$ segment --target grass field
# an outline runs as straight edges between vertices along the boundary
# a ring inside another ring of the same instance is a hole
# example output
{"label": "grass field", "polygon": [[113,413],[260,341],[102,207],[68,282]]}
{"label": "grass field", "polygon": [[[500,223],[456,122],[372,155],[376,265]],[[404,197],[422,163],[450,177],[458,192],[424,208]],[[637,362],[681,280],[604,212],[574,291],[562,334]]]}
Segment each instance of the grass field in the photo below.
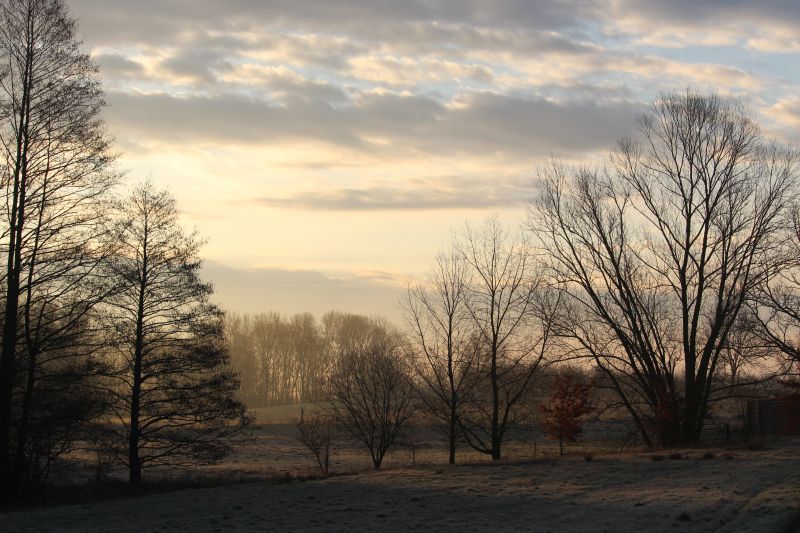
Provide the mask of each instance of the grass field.
{"label": "grass field", "polygon": [[[764,450],[686,450],[654,455],[646,452],[595,455],[590,462],[580,455],[531,461],[508,461],[450,466],[392,467],[382,472],[365,472],[310,481],[258,482],[179,491],[95,503],[32,509],[3,514],[1,530],[11,532],[52,531],[299,531],[365,530],[506,531],[727,531],[760,532],[782,531],[800,504],[800,440],[773,441]],[[270,450],[275,456],[287,450]]]}
{"label": "grass field", "polygon": [[[447,453],[440,434],[417,425],[386,457],[383,471],[374,472],[364,447],[343,438],[335,446],[329,478],[322,478],[311,455],[298,443],[294,423],[302,408],[313,414],[314,405],[258,408],[249,438],[222,463],[183,470],[149,471],[145,478],[155,483],[143,495],[131,496],[125,484],[107,485],[122,490],[105,501],[103,485],[93,487],[95,472],[90,460],[75,458],[71,463],[71,480],[90,489],[88,497],[58,500],[79,503],[26,509],[0,514],[0,531],[330,531],[334,530],[539,531],[782,531],[800,505],[800,439],[773,440],[763,450],[740,446],[654,452],[627,445],[625,425],[607,421],[588,427],[586,441],[569,447],[566,457],[558,457],[556,444],[535,432],[522,432],[504,448],[505,461],[490,463],[485,456],[461,446],[457,466],[446,465]],[[116,469],[110,476],[123,482],[126,472]]]}

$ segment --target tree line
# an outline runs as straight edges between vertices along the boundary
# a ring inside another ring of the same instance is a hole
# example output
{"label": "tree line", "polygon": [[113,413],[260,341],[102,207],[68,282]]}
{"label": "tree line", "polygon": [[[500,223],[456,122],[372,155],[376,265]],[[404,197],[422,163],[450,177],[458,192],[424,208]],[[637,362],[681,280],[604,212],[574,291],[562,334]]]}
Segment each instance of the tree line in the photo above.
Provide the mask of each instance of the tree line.
{"label": "tree line", "polygon": [[354,314],[332,311],[324,315],[319,319],[309,312],[287,317],[275,312],[250,315],[228,313],[225,320],[227,341],[234,369],[241,375],[240,398],[251,407],[319,401],[325,395],[329,372],[335,360],[376,324],[383,324],[389,329],[389,325],[380,320]]}
{"label": "tree line", "polygon": [[0,278],[2,341],[0,352],[0,500],[7,501],[44,482],[55,459],[80,447],[93,447],[128,468],[131,483],[141,483],[143,467],[212,460],[225,452],[227,439],[248,421],[244,405],[235,398],[239,378],[229,369],[221,311],[208,301],[213,289],[199,278],[199,238],[180,229],[174,197],[148,183],[124,188],[116,163],[117,153],[100,117],[104,102],[96,66],[76,35],[76,23],[61,0],[6,0],[0,3],[0,190],[4,209],[0,224],[0,253],[6,262]]}

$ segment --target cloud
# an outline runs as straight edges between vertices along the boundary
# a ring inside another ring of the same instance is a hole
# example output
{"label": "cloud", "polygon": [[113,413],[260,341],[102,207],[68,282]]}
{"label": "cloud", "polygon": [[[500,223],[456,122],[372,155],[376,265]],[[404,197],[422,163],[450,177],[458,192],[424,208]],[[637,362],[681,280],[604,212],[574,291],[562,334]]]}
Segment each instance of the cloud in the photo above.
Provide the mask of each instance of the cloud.
{"label": "cloud", "polygon": [[[123,162],[137,175],[155,168],[179,192],[183,212],[200,219],[217,242],[215,256],[259,265],[281,256],[290,264],[329,265],[364,270],[417,269],[442,235],[432,230],[460,223],[461,210],[518,209],[535,191],[531,181],[538,163],[552,154],[574,161],[600,160],[617,139],[630,134],[644,105],[661,91],[691,88],[737,95],[750,104],[768,134],[787,140],[798,140],[800,78],[794,65],[800,46],[800,1],[783,0],[278,0],[69,0],[71,13],[79,18],[79,33],[93,49],[108,91],[106,116],[111,132],[128,151]],[[244,310],[276,309],[291,312],[349,306],[356,311],[393,308],[395,300],[386,296],[385,284],[358,276],[341,280],[316,272],[226,270],[219,276],[219,294]],[[252,292],[247,286],[260,283],[267,288]]]}
{"label": "cloud", "polygon": [[193,48],[183,50],[160,62],[158,67],[166,71],[173,76],[186,77],[204,83],[216,83],[218,73],[230,70],[232,66],[227,60],[227,54],[225,50],[220,48]]}
{"label": "cloud", "polygon": [[778,100],[775,104],[766,109],[765,114],[771,121],[769,133],[774,136],[785,142],[796,143],[800,143],[800,97],[792,95]]}
{"label": "cloud", "polygon": [[141,77],[145,72],[143,65],[120,54],[110,53],[95,54],[94,59],[105,76],[122,79]]}
{"label": "cloud", "polygon": [[223,2],[215,0],[140,0],[134,3],[127,0],[73,0],[70,7],[81,19],[90,39],[121,44],[159,43],[174,35],[200,28],[229,31],[261,28],[270,25],[328,33],[335,27],[340,33],[378,37],[386,27],[432,21],[443,23],[508,28],[546,29],[574,28],[580,25],[583,18],[598,11],[595,2],[584,0],[565,2],[558,0],[513,0],[502,2],[491,0],[405,0],[401,2],[394,0],[230,0]]}
{"label": "cloud", "polygon": [[782,52],[795,53],[800,47],[800,3],[793,0],[767,0],[756,2],[745,0],[612,0],[607,10],[606,24],[617,31],[641,35],[641,42],[664,46],[715,45],[733,46],[739,44],[746,48],[762,52]]}
{"label": "cloud", "polygon": [[792,0],[764,0],[757,2],[749,0],[617,0],[613,3],[615,14],[626,13],[635,13],[641,18],[648,18],[661,24],[675,22],[690,25],[701,25],[716,21],[745,20],[752,22],[757,20],[779,22],[800,20],[800,4]]}
{"label": "cloud", "polygon": [[308,103],[318,102],[337,103],[345,103],[348,98],[346,91],[341,87],[322,80],[316,80],[305,77],[282,65],[277,67],[246,64],[232,67],[221,77],[221,81],[245,87],[252,87],[262,91],[266,90],[271,98],[284,103],[295,101],[300,101]]}
{"label": "cloud", "polygon": [[[117,136],[128,146],[184,143],[278,145],[323,143],[383,158],[434,156],[525,159],[553,153],[582,153],[602,150],[629,131],[641,104],[660,90],[693,87],[734,93],[772,91],[790,84],[779,77],[753,73],[742,66],[705,61],[684,61],[626,47],[629,37],[611,38],[607,31],[615,27],[608,13],[622,14],[620,20],[639,21],[663,14],[665,32],[697,17],[723,16],[721,1],[696,13],[692,3],[618,0],[606,2],[572,1],[411,0],[407,2],[352,0],[313,0],[306,2],[235,0],[228,2],[169,0],[164,3],[146,0],[134,6],[124,1],[75,0],[74,6],[88,32],[110,52],[100,57],[103,74],[112,80],[108,116]],[[110,32],[117,23],[126,27]]]}
{"label": "cloud", "polygon": [[519,205],[525,205],[533,195],[535,188],[533,180],[510,179],[499,181],[479,180],[467,177],[451,176],[425,180],[414,180],[410,183],[392,186],[373,186],[358,188],[339,188],[327,189],[320,187],[313,191],[304,191],[284,197],[265,197],[254,200],[255,203],[271,207],[308,210],[339,211],[406,210],[481,209],[489,209]]}
{"label": "cloud", "polygon": [[454,155],[468,153],[478,157],[546,155],[551,152],[575,152],[604,149],[631,130],[640,105],[624,102],[599,103],[587,101],[557,102],[530,95],[509,95],[486,92],[466,93],[445,104],[431,97],[381,92],[359,93],[344,105],[310,99],[292,99],[279,103],[233,94],[214,96],[179,96],[162,93],[142,93],[112,92],[107,96],[111,106],[109,120],[116,130],[168,143],[250,144],[321,141],[345,148],[377,154],[401,154],[421,153]]}
{"label": "cloud", "polygon": [[308,312],[320,315],[328,311],[335,310],[371,315],[381,315],[398,322],[403,317],[398,305],[402,289],[396,282],[391,276],[371,274],[338,279],[319,272],[271,268],[251,269],[239,269],[208,260],[202,267],[202,276],[213,283],[215,289],[214,300],[228,311],[253,313],[271,311],[289,314]]}

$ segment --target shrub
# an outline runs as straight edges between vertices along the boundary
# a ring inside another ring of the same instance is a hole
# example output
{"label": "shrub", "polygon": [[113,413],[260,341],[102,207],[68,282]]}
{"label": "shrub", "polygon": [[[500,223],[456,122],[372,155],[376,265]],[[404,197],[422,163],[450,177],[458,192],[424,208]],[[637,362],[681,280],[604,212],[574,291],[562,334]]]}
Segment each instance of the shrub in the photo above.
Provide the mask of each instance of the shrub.
{"label": "shrub", "polygon": [[560,453],[563,456],[564,441],[575,442],[582,433],[586,415],[590,414],[595,408],[591,400],[593,383],[585,379],[584,375],[580,371],[572,370],[566,370],[556,376],[554,389],[549,404],[540,406],[540,424],[543,430],[549,437],[558,440]]}
{"label": "shrub", "polygon": [[328,475],[331,451],[334,438],[334,424],[326,417],[317,415],[312,417],[305,417],[303,408],[299,418],[296,422],[297,434],[298,440],[313,454],[320,469],[323,475]]}

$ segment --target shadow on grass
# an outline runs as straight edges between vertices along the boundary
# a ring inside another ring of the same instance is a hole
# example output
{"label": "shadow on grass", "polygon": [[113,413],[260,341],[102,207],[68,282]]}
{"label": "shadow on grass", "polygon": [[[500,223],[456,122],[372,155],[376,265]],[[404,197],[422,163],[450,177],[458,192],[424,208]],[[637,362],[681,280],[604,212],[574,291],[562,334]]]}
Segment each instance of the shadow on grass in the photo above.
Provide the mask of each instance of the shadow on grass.
{"label": "shadow on grass", "polygon": [[138,487],[124,481],[118,480],[71,485],[46,485],[26,490],[18,495],[9,503],[0,505],[0,513],[15,511],[33,507],[46,507],[60,505],[88,504],[112,500],[166,493],[190,489],[200,489],[257,483],[281,484],[317,480],[354,474],[358,472],[342,472],[330,473],[326,476],[319,474],[295,474],[285,472],[279,475],[233,478],[229,476],[185,476],[176,478],[147,481]]}

